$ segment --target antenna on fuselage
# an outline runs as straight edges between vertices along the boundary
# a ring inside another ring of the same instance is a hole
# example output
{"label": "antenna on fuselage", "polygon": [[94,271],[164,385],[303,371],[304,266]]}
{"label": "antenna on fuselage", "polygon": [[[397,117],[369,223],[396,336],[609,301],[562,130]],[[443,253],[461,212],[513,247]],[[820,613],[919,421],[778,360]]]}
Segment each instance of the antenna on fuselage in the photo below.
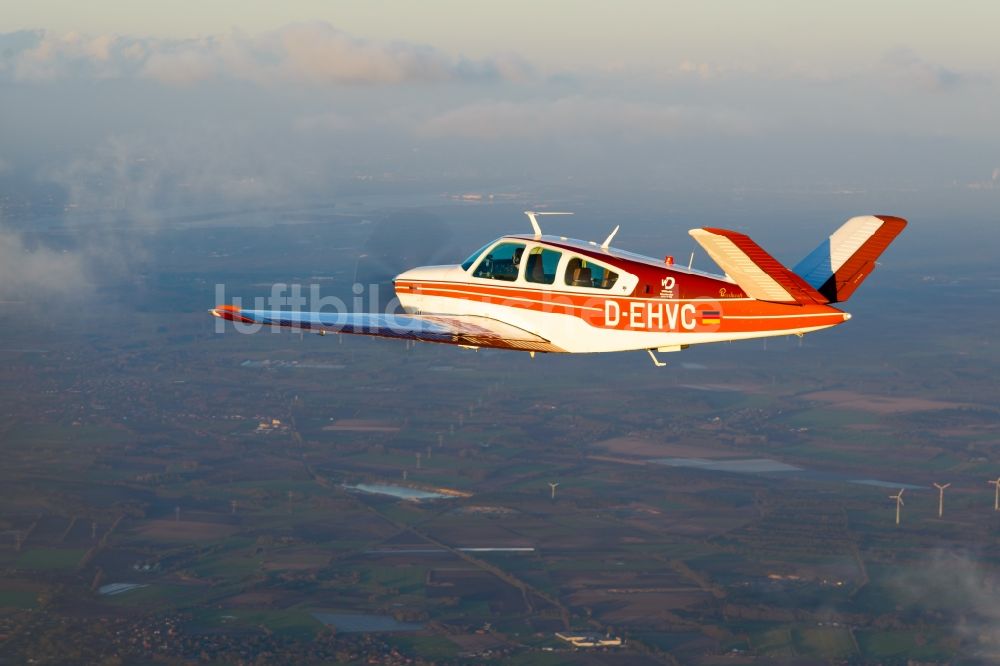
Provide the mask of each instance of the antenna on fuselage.
{"label": "antenna on fuselage", "polygon": [[535,216],[544,215],[573,215],[573,212],[540,211],[523,211],[529,217],[534,233],[536,239],[542,236],[541,228]]}
{"label": "antenna on fuselage", "polygon": [[601,249],[606,250],[608,249],[612,240],[619,230],[621,225],[616,225],[616,226],[609,235],[606,239],[601,245]]}

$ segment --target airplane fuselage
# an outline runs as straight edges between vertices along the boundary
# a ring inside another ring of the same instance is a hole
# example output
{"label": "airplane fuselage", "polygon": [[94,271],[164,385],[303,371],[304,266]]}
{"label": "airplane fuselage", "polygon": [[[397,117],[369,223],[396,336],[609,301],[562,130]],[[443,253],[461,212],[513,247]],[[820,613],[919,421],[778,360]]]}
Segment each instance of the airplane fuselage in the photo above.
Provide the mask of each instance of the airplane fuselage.
{"label": "airplane fuselage", "polygon": [[[807,333],[843,323],[850,315],[826,304],[788,304],[763,301],[747,296],[735,281],[635,254],[562,237],[519,235],[500,238],[464,265],[432,266],[406,271],[395,278],[395,288],[402,307],[410,314],[452,316],[473,315],[502,321],[548,340],[552,352],[600,352],[654,349],[673,352],[694,344]],[[510,247],[518,259],[508,262],[498,260],[486,271],[481,265]]]}

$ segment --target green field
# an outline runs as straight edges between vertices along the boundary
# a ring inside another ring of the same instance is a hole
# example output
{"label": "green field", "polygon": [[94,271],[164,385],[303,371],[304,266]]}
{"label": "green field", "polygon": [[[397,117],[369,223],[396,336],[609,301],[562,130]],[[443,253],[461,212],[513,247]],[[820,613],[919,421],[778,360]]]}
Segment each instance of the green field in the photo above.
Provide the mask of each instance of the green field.
{"label": "green field", "polygon": [[22,552],[16,561],[19,568],[38,570],[61,570],[74,569],[80,562],[86,550],[81,549],[31,548]]}

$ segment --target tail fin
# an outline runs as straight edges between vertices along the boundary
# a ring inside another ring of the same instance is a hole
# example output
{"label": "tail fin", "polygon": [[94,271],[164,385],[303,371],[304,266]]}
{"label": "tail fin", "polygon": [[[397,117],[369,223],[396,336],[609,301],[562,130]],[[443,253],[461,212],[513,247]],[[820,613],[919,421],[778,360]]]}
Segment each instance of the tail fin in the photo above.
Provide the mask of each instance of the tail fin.
{"label": "tail fin", "polygon": [[746,235],[727,230],[713,228],[691,229],[688,233],[699,243],[719,266],[752,298],[773,302],[806,304],[827,303],[828,299],[798,275],[782,265]]}
{"label": "tail fin", "polygon": [[831,303],[846,301],[854,291],[874,269],[876,260],[907,224],[905,219],[889,216],[869,216],[852,217],[813,251],[794,267],[794,271]]}

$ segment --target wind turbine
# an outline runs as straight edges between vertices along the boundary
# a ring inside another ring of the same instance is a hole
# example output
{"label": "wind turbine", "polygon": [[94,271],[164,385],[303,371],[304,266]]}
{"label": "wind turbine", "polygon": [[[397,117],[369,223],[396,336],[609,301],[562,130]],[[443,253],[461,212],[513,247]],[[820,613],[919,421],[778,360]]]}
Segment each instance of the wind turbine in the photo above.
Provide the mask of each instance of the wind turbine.
{"label": "wind turbine", "polygon": [[933,486],[939,490],[939,505],[938,518],[942,517],[943,513],[943,493],[946,488],[950,487],[951,483],[943,484],[939,484],[934,481]]}
{"label": "wind turbine", "polygon": [[996,486],[995,502],[994,507],[994,511],[1000,511],[1000,476],[998,479],[989,481],[987,482]]}
{"label": "wind turbine", "polygon": [[900,514],[901,508],[904,504],[902,496],[904,492],[904,489],[900,489],[900,491],[895,495],[889,497],[890,499],[894,499],[896,502],[896,525],[900,525]]}
{"label": "wind turbine", "polygon": [[549,485],[551,489],[551,499],[554,501],[556,488],[559,484],[558,482],[549,482],[548,486]]}

